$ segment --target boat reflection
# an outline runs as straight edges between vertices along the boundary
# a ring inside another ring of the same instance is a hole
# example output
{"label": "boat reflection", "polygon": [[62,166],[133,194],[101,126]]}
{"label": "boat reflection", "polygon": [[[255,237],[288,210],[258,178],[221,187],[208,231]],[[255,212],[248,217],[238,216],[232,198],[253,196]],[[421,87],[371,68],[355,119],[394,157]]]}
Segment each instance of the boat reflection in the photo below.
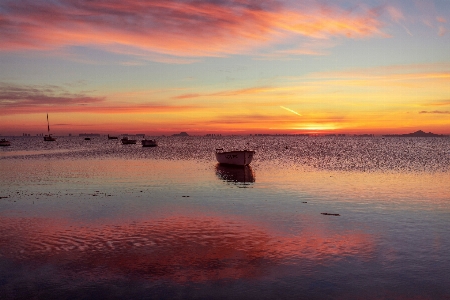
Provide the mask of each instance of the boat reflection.
{"label": "boat reflection", "polygon": [[226,182],[235,184],[242,185],[250,184],[255,182],[255,178],[254,173],[251,167],[247,165],[245,166],[226,165],[220,164],[216,164],[216,174],[218,178]]}

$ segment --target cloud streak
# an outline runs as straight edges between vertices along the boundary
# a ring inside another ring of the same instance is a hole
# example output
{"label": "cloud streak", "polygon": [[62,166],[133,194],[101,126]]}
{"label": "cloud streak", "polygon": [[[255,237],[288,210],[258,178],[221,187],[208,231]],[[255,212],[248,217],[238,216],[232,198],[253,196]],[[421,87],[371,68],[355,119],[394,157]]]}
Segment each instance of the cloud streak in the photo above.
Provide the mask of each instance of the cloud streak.
{"label": "cloud streak", "polygon": [[[387,36],[381,31],[384,25],[380,19],[381,14],[374,9],[357,9],[349,10],[315,1],[288,7],[285,2],[273,0],[241,0],[199,1],[181,0],[161,1],[157,0],[99,1],[64,0],[46,1],[14,0],[0,3],[0,50],[6,51],[25,50],[53,50],[73,46],[87,46],[99,48],[107,51],[136,54],[154,59],[156,54],[180,57],[224,56],[231,54],[240,54],[259,49],[264,46],[279,43],[288,38],[299,36],[304,38],[327,39],[333,37],[362,38],[374,36]],[[306,49],[302,51],[311,55]]]}
{"label": "cloud streak", "polygon": [[257,95],[270,94],[274,94],[279,95],[288,93],[294,89],[300,89],[297,87],[282,87],[260,86],[256,86],[254,87],[245,88],[239,89],[232,89],[219,91],[215,92],[205,93],[193,93],[183,94],[172,97],[172,99],[180,100],[185,99],[189,99],[211,97],[229,97],[246,96]]}
{"label": "cloud streak", "polygon": [[285,107],[284,106],[280,106],[281,108],[286,110],[299,116],[300,116],[302,115],[293,110]]}
{"label": "cloud streak", "polygon": [[44,86],[32,85],[22,85],[22,86],[4,83],[0,83],[0,115],[27,114],[50,112],[70,113],[77,112],[89,113],[110,114],[147,113],[167,113],[191,111],[197,109],[201,109],[201,107],[193,105],[170,105],[162,103],[154,103],[132,104],[125,103],[119,104],[109,102],[106,96],[90,96],[86,92],[76,93],[72,93],[59,86],[49,85]]}
{"label": "cloud streak", "polygon": [[421,111],[418,113],[423,114],[450,114],[450,111]]}
{"label": "cloud streak", "polygon": [[39,86],[27,85],[23,86],[11,85],[4,83],[0,83],[0,107],[6,108],[11,107],[19,107],[48,106],[89,105],[89,104],[102,102],[106,99],[103,97],[91,97],[81,93],[71,93],[57,86]]}

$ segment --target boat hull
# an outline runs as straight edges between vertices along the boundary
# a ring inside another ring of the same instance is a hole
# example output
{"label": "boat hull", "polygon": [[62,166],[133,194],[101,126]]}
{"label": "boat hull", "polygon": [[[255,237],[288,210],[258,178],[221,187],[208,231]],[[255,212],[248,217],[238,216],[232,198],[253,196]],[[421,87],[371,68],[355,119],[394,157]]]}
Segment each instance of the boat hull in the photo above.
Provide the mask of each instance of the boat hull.
{"label": "boat hull", "polygon": [[136,144],[137,141],[135,140],[125,139],[123,139],[121,140],[122,144]]}
{"label": "boat hull", "polygon": [[56,141],[56,138],[55,138],[51,136],[44,136],[44,141]]}
{"label": "boat hull", "polygon": [[10,146],[11,145],[9,141],[0,141],[0,146]]}
{"label": "boat hull", "polygon": [[154,140],[142,140],[142,146],[145,147],[156,147],[157,145],[156,141]]}
{"label": "boat hull", "polygon": [[217,161],[221,164],[234,165],[238,165],[243,166],[248,165],[252,162],[255,151],[244,150],[242,151],[235,151],[221,152],[217,152],[215,153]]}

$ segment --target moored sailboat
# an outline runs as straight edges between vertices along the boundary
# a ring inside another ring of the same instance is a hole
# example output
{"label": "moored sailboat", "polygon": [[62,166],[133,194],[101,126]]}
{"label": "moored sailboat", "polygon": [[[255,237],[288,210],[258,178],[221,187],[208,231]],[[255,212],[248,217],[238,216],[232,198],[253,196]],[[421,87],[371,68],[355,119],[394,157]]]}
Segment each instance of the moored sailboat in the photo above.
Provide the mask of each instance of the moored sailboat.
{"label": "moored sailboat", "polygon": [[50,133],[49,121],[48,117],[48,113],[47,112],[47,116],[48,130],[48,135],[45,135],[44,137],[44,141],[56,141],[56,138],[52,137]]}

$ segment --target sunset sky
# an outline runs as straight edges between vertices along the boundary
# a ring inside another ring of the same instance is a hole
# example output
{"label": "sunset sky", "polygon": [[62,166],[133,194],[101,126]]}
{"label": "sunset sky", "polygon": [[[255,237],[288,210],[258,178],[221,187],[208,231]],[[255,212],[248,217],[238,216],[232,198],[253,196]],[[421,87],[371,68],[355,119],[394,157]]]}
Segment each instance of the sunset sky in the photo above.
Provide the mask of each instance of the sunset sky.
{"label": "sunset sky", "polygon": [[47,132],[46,114],[49,114],[51,132],[55,135],[90,133],[144,133],[148,135],[172,134],[185,131],[192,135],[223,134],[285,133],[290,134],[317,133],[377,134],[413,132],[420,129],[450,135],[450,1],[444,0],[340,1],[288,0],[165,0],[1,0],[0,8],[0,135],[38,134]]}

